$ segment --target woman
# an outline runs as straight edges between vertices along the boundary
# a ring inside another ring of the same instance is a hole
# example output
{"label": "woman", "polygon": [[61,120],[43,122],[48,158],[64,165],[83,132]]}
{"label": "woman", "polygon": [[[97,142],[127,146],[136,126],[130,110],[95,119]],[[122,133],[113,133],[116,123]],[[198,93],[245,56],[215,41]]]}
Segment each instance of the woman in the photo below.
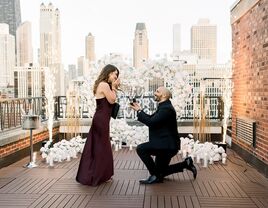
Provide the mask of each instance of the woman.
{"label": "woman", "polygon": [[106,65],[102,70],[94,85],[93,92],[95,96],[97,104],[95,113],[93,118],[92,123],[84,148],[81,158],[77,175],[76,180],[80,183],[85,185],[96,186],[103,182],[108,181],[114,175],[112,150],[111,148],[109,132],[109,124],[113,105],[116,99],[116,91],[121,83],[118,78],[119,74],[119,70],[115,66],[111,65]]}

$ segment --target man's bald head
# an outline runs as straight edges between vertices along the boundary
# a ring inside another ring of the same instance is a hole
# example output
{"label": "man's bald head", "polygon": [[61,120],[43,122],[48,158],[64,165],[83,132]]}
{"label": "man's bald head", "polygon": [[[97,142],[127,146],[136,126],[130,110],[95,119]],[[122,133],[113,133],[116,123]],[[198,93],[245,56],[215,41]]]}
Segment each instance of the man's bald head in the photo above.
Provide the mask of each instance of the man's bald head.
{"label": "man's bald head", "polygon": [[172,96],[171,92],[170,91],[170,90],[163,86],[162,86],[158,88],[155,93],[156,99],[156,100],[162,102],[160,101],[164,101],[170,99]]}

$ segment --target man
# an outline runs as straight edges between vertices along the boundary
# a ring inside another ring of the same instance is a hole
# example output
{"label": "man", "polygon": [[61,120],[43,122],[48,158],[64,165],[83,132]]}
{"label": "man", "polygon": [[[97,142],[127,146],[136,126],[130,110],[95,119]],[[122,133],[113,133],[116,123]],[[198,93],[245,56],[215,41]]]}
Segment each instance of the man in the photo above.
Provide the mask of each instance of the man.
{"label": "man", "polygon": [[[191,157],[186,158],[183,162],[178,163],[171,165],[169,165],[172,157],[177,154],[180,145],[179,144],[180,142],[178,134],[177,125],[176,112],[169,99],[172,97],[171,92],[167,88],[163,87],[159,87],[154,93],[155,99],[159,104],[157,110],[154,114],[150,115],[146,114],[141,108],[139,104],[135,102],[131,104],[131,108],[137,111],[138,122],[139,121],[143,123],[149,127],[149,141],[138,145],[136,151],[139,156],[147,168],[150,174],[149,179],[140,180],[140,184],[151,184],[156,183],[163,182],[164,177],[171,174],[179,172],[183,172],[184,168],[192,171],[194,179],[196,179],[197,171],[194,165]],[[154,161],[152,156],[156,156]]]}

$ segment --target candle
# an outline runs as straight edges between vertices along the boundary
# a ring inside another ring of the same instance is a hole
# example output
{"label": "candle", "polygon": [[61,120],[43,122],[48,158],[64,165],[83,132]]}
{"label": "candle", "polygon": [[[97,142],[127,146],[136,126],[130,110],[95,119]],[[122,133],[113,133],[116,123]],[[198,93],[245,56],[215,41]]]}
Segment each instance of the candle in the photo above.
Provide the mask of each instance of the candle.
{"label": "candle", "polygon": [[115,151],[118,151],[118,144],[116,144],[115,147]]}
{"label": "candle", "polygon": [[190,145],[188,145],[187,148],[188,153],[191,154],[192,150]]}
{"label": "candle", "polygon": [[70,155],[67,155],[67,161],[70,161]]}
{"label": "candle", "polygon": [[200,156],[198,154],[196,157],[196,163],[200,163]]}
{"label": "candle", "polygon": [[122,142],[119,142],[119,149],[122,149]]}
{"label": "candle", "polygon": [[62,158],[60,154],[58,157],[58,162],[62,162]]}
{"label": "candle", "polygon": [[46,158],[46,163],[49,164],[50,159],[48,155]]}
{"label": "candle", "polygon": [[131,144],[130,143],[129,149],[130,151],[134,149],[133,148]]}
{"label": "candle", "polygon": [[207,153],[205,153],[204,156],[203,163],[204,161],[203,166],[204,167],[208,167],[208,162]]}
{"label": "candle", "polygon": [[213,164],[213,159],[214,158],[210,157],[209,164]]}
{"label": "candle", "polygon": [[53,157],[51,155],[49,158],[49,166],[52,167],[54,166],[53,161]]}
{"label": "candle", "polygon": [[226,164],[226,158],[222,158],[222,163],[225,164]]}
{"label": "candle", "polygon": [[183,152],[183,156],[181,157],[186,158],[187,154],[187,152],[184,148]]}

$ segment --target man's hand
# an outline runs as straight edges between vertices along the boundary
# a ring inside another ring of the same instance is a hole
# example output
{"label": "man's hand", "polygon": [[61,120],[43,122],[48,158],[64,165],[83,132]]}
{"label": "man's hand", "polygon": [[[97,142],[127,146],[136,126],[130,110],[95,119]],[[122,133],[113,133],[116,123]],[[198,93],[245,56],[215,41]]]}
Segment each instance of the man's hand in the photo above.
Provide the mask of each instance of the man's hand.
{"label": "man's hand", "polygon": [[132,109],[136,111],[141,110],[141,109],[140,105],[136,102],[134,104],[133,102],[130,106]]}

